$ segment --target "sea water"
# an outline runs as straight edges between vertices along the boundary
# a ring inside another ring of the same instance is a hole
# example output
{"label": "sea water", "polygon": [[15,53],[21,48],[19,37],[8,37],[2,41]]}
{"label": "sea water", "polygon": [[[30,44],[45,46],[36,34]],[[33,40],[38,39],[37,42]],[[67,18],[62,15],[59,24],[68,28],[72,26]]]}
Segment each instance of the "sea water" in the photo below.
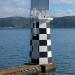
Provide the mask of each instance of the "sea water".
{"label": "sea water", "polygon": [[[32,30],[28,29],[0,29],[0,68],[5,68],[15,66],[21,65],[25,63],[28,63],[30,60],[29,56],[30,44],[30,31]],[[63,28],[57,29],[59,28],[54,28],[56,29],[51,29],[51,33],[52,45],[52,56],[53,56],[52,60],[54,61],[51,61],[57,65],[56,72],[52,75],[75,75],[75,29],[65,28],[61,29]]]}

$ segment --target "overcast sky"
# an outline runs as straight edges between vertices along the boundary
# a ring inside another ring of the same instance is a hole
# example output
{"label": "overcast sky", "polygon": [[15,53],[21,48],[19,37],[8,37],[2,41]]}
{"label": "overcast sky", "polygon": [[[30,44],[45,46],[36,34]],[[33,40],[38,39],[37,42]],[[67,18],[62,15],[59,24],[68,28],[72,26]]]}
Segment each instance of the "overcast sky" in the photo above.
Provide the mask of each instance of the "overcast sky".
{"label": "overcast sky", "polygon": [[[16,16],[27,16],[29,14],[27,13],[30,8],[31,4],[30,6],[30,0],[0,0],[0,17],[5,17]],[[27,15],[25,15],[25,14],[26,14]]]}
{"label": "overcast sky", "polygon": [[64,16],[75,16],[75,0],[49,0],[50,2],[50,6],[49,7],[51,12],[51,16],[55,16],[59,17]]}
{"label": "overcast sky", "polygon": [[[0,17],[4,17],[15,16],[28,16],[28,11],[30,8],[31,4],[30,0],[0,0]],[[50,6],[49,4],[50,15],[53,16],[61,17],[62,16],[75,16],[75,0],[49,0],[49,2]]]}

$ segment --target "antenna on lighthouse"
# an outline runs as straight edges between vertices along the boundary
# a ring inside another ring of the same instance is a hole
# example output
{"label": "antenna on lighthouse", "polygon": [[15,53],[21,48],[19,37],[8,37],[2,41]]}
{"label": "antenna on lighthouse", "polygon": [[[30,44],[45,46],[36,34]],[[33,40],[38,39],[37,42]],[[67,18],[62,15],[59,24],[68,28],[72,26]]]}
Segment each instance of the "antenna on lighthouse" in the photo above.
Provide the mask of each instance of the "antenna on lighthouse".
{"label": "antenna on lighthouse", "polygon": [[33,20],[32,24],[34,24],[32,26],[33,28],[32,33],[33,31],[33,36],[36,36],[37,33],[36,28],[36,23],[37,15],[37,11],[35,7],[32,11],[31,9],[31,13],[30,13]]}

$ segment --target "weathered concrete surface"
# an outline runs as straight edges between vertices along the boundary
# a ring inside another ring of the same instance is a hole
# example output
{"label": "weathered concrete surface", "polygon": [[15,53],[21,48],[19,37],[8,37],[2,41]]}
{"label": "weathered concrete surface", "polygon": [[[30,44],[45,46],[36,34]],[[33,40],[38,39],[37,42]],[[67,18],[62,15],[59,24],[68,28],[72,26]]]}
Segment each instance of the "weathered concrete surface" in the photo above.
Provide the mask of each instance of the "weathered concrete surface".
{"label": "weathered concrete surface", "polygon": [[56,69],[56,65],[54,64],[49,64],[44,66],[46,66],[46,72],[54,72]]}
{"label": "weathered concrete surface", "polygon": [[[37,75],[42,72],[42,69],[40,65],[23,65],[15,67],[5,69],[1,69],[0,71],[0,75]],[[56,69],[56,65],[52,64],[47,64],[49,65],[42,65],[45,66],[46,72],[51,72],[55,70]]]}
{"label": "weathered concrete surface", "polygon": [[54,64],[46,64],[44,65],[40,65],[41,67],[41,73],[51,73],[55,71],[56,69],[56,65]]}
{"label": "weathered concrete surface", "polygon": [[38,74],[41,70],[40,66],[36,65],[21,65],[23,66],[14,67],[0,70],[0,75],[33,75]]}

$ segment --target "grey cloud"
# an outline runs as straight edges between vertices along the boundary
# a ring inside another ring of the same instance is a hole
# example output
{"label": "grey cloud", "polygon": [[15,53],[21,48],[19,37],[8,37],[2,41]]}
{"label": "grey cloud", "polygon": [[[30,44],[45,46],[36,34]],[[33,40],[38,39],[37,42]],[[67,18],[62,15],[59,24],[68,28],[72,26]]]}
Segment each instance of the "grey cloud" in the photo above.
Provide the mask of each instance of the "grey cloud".
{"label": "grey cloud", "polygon": [[29,0],[0,0],[0,17],[4,17],[17,16],[28,16],[29,15],[28,11],[29,13],[30,5],[29,7],[30,3],[29,5]]}
{"label": "grey cloud", "polygon": [[75,0],[48,0],[52,3],[62,3],[71,4],[75,4]]}
{"label": "grey cloud", "polygon": [[0,17],[7,17],[16,16],[20,16],[24,17],[29,16],[29,10],[27,10],[19,8],[12,9],[10,8],[4,8],[4,10],[3,8],[1,12],[0,10]]}
{"label": "grey cloud", "polygon": [[0,0],[0,7],[27,7],[27,5],[29,9],[30,6],[27,4],[29,4],[29,0]]}
{"label": "grey cloud", "polygon": [[67,11],[63,10],[51,11],[53,10],[50,11],[50,16],[52,17],[56,17],[69,16],[75,16],[75,11],[73,10],[65,10]]}

